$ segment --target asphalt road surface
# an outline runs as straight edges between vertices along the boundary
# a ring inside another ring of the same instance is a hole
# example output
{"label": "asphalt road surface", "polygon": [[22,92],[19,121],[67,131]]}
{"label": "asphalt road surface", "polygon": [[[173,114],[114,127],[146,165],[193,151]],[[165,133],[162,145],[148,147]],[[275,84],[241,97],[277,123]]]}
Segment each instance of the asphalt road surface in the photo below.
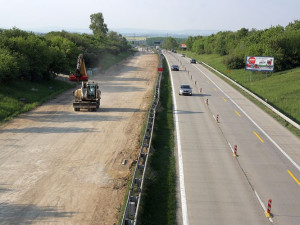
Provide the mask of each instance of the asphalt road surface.
{"label": "asphalt road surface", "polygon": [[[141,129],[153,96],[153,88],[157,75],[158,56],[154,54],[146,53],[136,53],[135,56],[129,58],[114,66],[104,73],[91,77],[90,80],[98,81],[102,94],[100,109],[96,112],[90,112],[86,111],[74,112],[72,105],[73,98],[71,89],[34,110],[24,114],[0,127],[0,224],[60,224],[85,224],[104,224],[111,225],[117,222],[120,208],[123,202],[130,174],[130,169],[139,152],[139,144]],[[122,165],[124,159],[129,163]]]}
{"label": "asphalt road surface", "polygon": [[[181,216],[182,224],[198,225],[227,224],[268,224],[272,223],[285,225],[290,224],[300,224],[300,140],[283,127],[276,121],[221,79],[199,64],[190,64],[190,59],[177,54],[165,51],[164,53],[170,66],[176,64],[180,66],[180,71],[171,71],[173,83],[173,99],[175,103],[175,117],[177,130],[179,170],[182,174],[180,178]],[[190,84],[193,88],[193,96],[178,96],[180,84]],[[264,214],[268,199],[272,199],[271,213],[273,217],[269,219]],[[237,157],[232,157],[235,144],[237,148]]]}

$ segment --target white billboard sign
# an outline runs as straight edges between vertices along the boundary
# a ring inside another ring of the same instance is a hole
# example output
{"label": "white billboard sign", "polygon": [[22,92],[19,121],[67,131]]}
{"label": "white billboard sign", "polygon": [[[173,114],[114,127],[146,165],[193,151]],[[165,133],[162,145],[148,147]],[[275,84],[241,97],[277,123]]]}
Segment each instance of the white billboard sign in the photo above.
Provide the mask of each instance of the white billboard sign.
{"label": "white billboard sign", "polygon": [[251,56],[247,56],[246,59],[246,64],[245,68],[246,70],[255,71],[261,71],[272,72],[274,68],[274,57],[263,57]]}

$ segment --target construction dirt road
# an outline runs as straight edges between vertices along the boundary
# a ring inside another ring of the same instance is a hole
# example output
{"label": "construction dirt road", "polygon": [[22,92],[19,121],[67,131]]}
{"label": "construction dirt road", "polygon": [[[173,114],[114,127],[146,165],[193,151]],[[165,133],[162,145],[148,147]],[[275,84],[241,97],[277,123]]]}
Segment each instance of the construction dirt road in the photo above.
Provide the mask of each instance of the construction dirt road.
{"label": "construction dirt road", "polygon": [[[157,75],[158,58],[156,54],[139,52],[103,73],[90,78],[99,83],[102,94],[100,109],[96,112],[90,112],[86,111],[74,112],[72,105],[73,99],[71,90],[60,95],[32,111],[21,115],[0,127],[0,224],[107,224],[111,225],[117,223],[130,175],[130,170],[138,156],[141,131],[149,107],[153,96],[153,88]],[[127,165],[122,165],[123,159],[127,159]]]}

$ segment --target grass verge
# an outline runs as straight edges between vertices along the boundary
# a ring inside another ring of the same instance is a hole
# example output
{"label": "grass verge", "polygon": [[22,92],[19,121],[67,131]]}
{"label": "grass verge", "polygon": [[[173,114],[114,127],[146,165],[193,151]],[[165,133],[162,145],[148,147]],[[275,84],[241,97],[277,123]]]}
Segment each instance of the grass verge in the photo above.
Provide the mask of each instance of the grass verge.
{"label": "grass verge", "polygon": [[55,80],[49,81],[33,82],[27,81],[15,80],[5,85],[1,85],[0,92],[0,100],[1,98],[0,107],[0,124],[10,120],[20,114],[31,110],[42,104],[42,103],[67,90],[75,86],[66,82]]}
{"label": "grass verge", "polygon": [[169,73],[166,60],[163,61],[164,69],[161,82],[160,103],[157,110],[156,118],[152,142],[152,153],[149,158],[145,181],[144,191],[142,196],[141,209],[138,223],[140,224],[147,225],[176,224],[176,174],[174,150],[174,129],[173,118],[171,88]]}

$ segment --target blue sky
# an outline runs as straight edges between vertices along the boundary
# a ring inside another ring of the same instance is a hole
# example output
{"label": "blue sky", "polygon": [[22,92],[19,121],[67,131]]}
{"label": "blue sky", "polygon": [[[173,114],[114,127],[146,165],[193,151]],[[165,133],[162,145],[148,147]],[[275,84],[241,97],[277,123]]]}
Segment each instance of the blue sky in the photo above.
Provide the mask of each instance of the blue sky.
{"label": "blue sky", "polygon": [[290,22],[300,18],[300,0],[202,0],[106,0],[0,0],[0,28],[6,28],[17,27],[21,29],[35,29],[47,27],[64,29],[68,30],[74,28],[88,29],[90,22],[89,16],[94,13],[103,12],[105,22],[110,29],[119,28],[136,28],[174,31],[188,29],[217,30],[237,30],[243,27],[250,28],[262,29],[278,25],[286,26]]}

